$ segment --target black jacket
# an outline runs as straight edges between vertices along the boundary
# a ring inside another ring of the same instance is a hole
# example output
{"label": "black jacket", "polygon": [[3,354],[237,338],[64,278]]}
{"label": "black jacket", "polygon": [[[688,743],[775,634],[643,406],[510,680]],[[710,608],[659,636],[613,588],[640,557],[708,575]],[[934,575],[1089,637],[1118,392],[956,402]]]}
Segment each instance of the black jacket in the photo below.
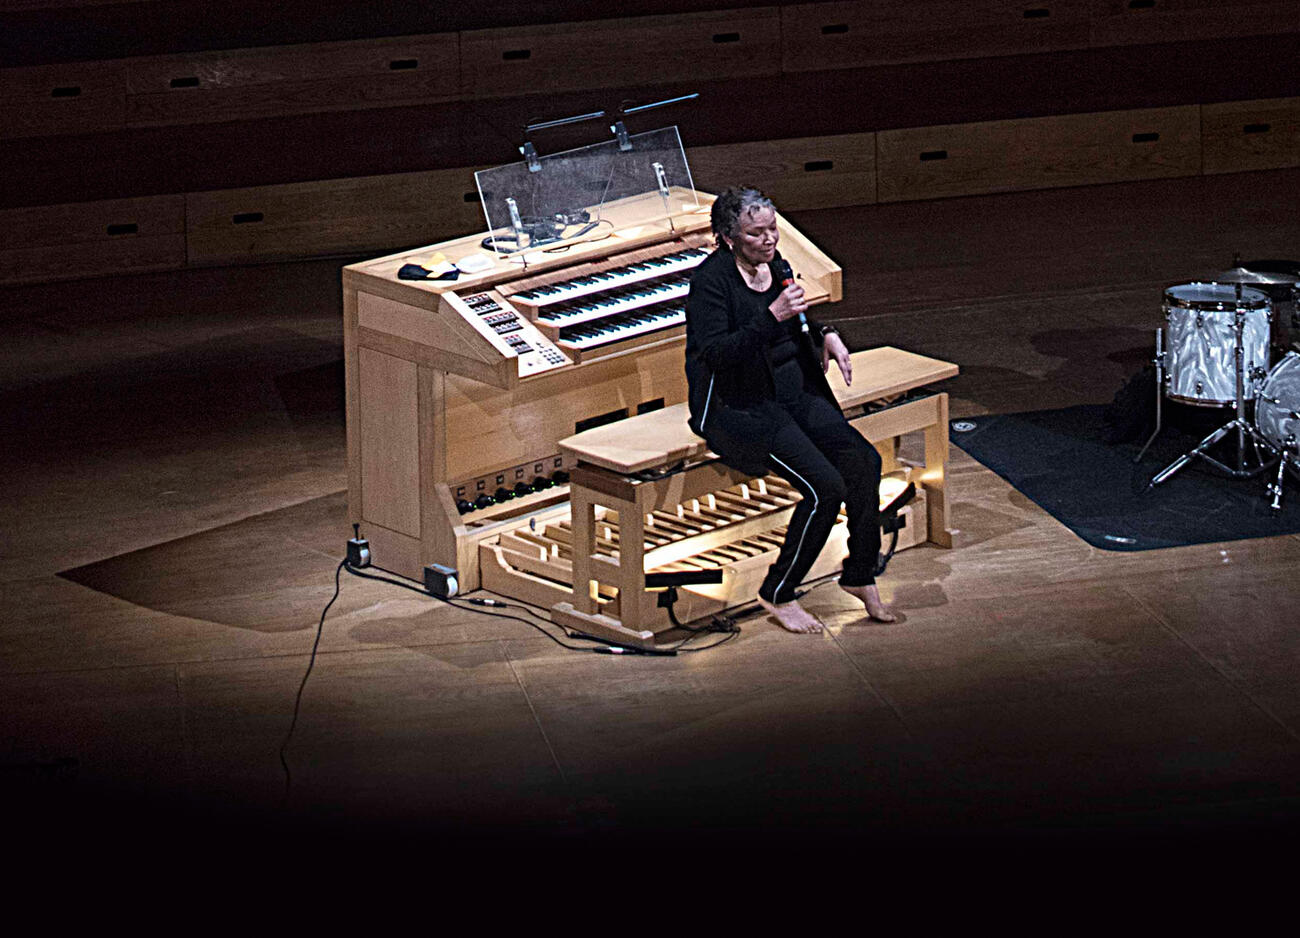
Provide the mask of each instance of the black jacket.
{"label": "black jacket", "polygon": [[[835,400],[821,368],[821,326],[808,316],[809,333],[803,333],[797,318],[778,323],[768,308],[783,289],[775,276],[770,290],[758,294],[742,279],[730,250],[722,246],[693,271],[686,309],[686,372],[688,383],[689,425],[723,461],[744,471],[764,471],[774,425],[763,415],[776,403],[769,349],[784,329],[794,340],[805,390]],[[779,269],[779,252],[771,267]]]}

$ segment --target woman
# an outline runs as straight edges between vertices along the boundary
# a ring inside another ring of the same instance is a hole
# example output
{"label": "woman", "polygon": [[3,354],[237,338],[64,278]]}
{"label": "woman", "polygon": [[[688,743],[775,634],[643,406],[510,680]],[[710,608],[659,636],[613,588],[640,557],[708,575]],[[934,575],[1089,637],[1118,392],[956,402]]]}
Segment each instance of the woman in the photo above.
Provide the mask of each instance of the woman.
{"label": "woman", "polygon": [[819,555],[844,503],[849,522],[848,556],[845,560],[839,586],[862,603],[872,619],[888,622],[896,619],[880,599],[874,577],[880,545],[878,506],[881,461],[877,451],[844,420],[824,375],[832,359],[851,384],[850,354],[837,332],[808,318],[804,292],[788,275],[776,247],[779,239],[774,205],[757,189],[746,187],[724,191],[712,206],[712,227],[719,246],[693,273],[687,305],[687,371],[691,427],[727,465],[757,475],[775,472],[803,495],[791,519],[783,546],[760,588],[758,601],[788,630],[801,633],[820,632],[823,625],[796,602],[795,590]]}

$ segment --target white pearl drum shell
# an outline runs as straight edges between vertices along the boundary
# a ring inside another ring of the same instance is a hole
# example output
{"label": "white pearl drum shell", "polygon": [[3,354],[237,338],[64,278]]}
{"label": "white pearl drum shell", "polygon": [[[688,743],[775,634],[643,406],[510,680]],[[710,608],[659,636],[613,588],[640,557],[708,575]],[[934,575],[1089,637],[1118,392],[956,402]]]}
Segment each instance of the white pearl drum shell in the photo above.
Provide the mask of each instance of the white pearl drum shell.
{"label": "white pearl drum shell", "polygon": [[1262,385],[1256,403],[1255,424],[1260,433],[1279,450],[1298,451],[1295,439],[1300,438],[1300,421],[1291,415],[1300,411],[1300,354],[1292,351],[1282,358],[1269,374]]}
{"label": "white pearl drum shell", "polygon": [[1164,307],[1167,324],[1167,336],[1165,365],[1168,378],[1166,394],[1169,398],[1196,404],[1227,405],[1236,403],[1235,320],[1238,308],[1243,312],[1244,398],[1250,401],[1255,395],[1251,371],[1268,368],[1271,306],[1268,296],[1257,290],[1244,287],[1239,301],[1233,285],[1210,283],[1192,283],[1166,288]]}

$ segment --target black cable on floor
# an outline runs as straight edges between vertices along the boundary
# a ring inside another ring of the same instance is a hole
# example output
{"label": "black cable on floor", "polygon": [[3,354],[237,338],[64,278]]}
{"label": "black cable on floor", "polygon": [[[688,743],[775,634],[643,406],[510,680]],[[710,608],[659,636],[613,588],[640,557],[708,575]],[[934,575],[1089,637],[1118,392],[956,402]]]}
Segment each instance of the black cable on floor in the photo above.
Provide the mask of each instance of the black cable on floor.
{"label": "black cable on floor", "polygon": [[[512,614],[490,612],[481,608],[473,608],[469,605],[462,605],[449,598],[435,596],[419,586],[389,577],[365,573],[345,563],[346,569],[353,575],[386,583],[400,587],[430,598],[436,599],[452,607],[491,617],[508,619],[522,623],[534,629],[558,645],[570,650],[581,651],[593,651],[591,647],[567,644],[540,626],[533,622]],[[541,619],[536,613],[531,613]],[[472,603],[472,599],[465,602]]]}
{"label": "black cable on floor", "polygon": [[[389,577],[365,573],[345,563],[345,567],[352,575],[391,584],[435,599],[447,605],[477,614],[520,622],[534,629],[561,647],[570,650],[599,654],[617,654],[659,656],[671,656],[676,654],[707,650],[717,647],[734,638],[738,631],[732,631],[721,640],[708,645],[691,648],[683,647],[699,635],[717,630],[708,628],[693,630],[691,634],[676,645],[657,649],[647,649],[628,645],[624,645],[589,636],[583,636],[596,644],[591,646],[570,644],[561,640],[536,623],[512,614],[491,612],[481,608],[471,608],[486,602],[467,597],[464,602],[472,605],[464,605],[449,598],[435,596],[420,586]],[[520,604],[519,608],[543,622],[553,625],[552,621],[531,610],[526,606]],[[506,608],[516,608],[508,603],[491,600]]]}
{"label": "black cable on floor", "polygon": [[312,670],[323,631],[323,625],[327,612],[340,595],[341,585],[341,572],[347,564],[346,560],[340,562],[336,569],[334,594],[322,611],[311,653],[308,666],[297,691],[291,724],[280,749],[279,756],[285,775],[284,803],[287,804],[291,788],[291,775],[286,755],[288,747],[296,727],[302,698],[305,687]]}
{"label": "black cable on floor", "polygon": [[[291,723],[279,751],[279,757],[285,775],[284,804],[288,803],[293,779],[287,759],[287,751],[296,728],[306,685],[314,666],[323,632],[324,618],[341,593],[341,573],[345,569],[354,576],[386,583],[438,600],[450,606],[477,614],[519,622],[532,628],[559,646],[568,650],[600,654],[667,656],[713,649],[735,638],[740,631],[728,617],[723,618],[732,628],[723,630],[708,627],[686,630],[690,634],[675,645],[654,649],[621,645],[592,637],[587,637],[594,645],[576,645],[561,640],[537,623],[513,614],[493,612],[483,608],[473,608],[490,603],[505,608],[517,608],[503,601],[466,599],[465,605],[448,598],[435,596],[422,587],[390,577],[361,572],[345,559],[336,568],[334,594],[322,611],[307,667],[296,693]],[[703,634],[720,632],[724,636],[712,644],[687,648],[687,644]],[[523,604],[520,609],[542,622],[553,625],[552,621]]]}

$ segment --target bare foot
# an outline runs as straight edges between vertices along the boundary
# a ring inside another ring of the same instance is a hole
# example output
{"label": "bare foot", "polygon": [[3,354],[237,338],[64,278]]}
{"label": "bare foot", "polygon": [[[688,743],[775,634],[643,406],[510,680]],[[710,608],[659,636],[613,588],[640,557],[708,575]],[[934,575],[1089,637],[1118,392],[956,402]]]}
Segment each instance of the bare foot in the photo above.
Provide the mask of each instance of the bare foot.
{"label": "bare foot", "polygon": [[803,634],[820,633],[823,628],[822,623],[814,616],[802,608],[797,601],[792,601],[782,604],[772,604],[760,597],[756,600],[764,609],[774,616],[782,627],[791,632]]}
{"label": "bare foot", "polygon": [[846,586],[840,583],[840,588],[863,603],[870,618],[874,620],[887,623],[897,621],[896,615],[881,601],[877,586],[873,584],[868,586]]}

